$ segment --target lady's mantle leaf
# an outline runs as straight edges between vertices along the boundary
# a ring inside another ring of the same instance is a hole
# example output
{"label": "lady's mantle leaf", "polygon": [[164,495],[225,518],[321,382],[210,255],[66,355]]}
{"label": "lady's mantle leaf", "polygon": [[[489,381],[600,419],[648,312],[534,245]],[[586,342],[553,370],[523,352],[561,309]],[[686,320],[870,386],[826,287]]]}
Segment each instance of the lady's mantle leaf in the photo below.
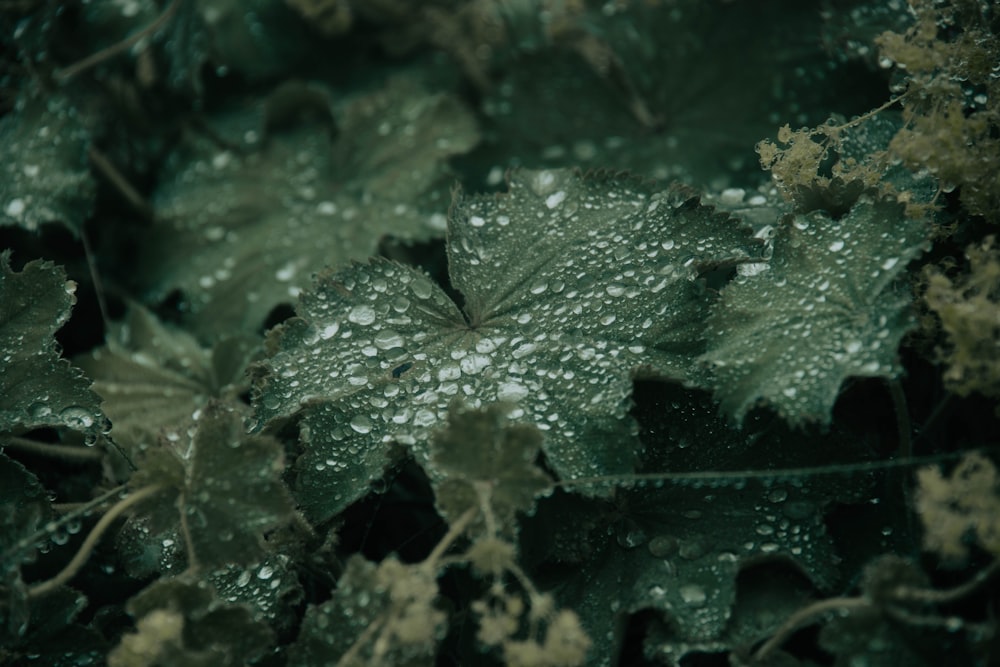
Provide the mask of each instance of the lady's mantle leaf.
{"label": "lady's mantle leaf", "polygon": [[922,251],[926,237],[926,224],[903,217],[903,206],[885,199],[873,200],[863,195],[843,218],[835,220],[821,210],[786,218],[776,237],[770,267],[742,284],[729,284],[709,320],[710,349],[703,357],[715,371],[715,394],[721,400],[723,410],[740,420],[760,400],[766,401],[793,425],[815,420],[827,424],[842,382],[849,376],[894,377],[901,372],[896,356],[901,338],[914,323],[908,308],[912,296],[894,282]]}
{"label": "lady's mantle leaf", "polygon": [[0,120],[0,226],[17,225],[29,230],[37,230],[42,223],[59,222],[76,233],[93,208],[96,189],[88,164],[87,151],[91,137],[79,115],[66,98],[56,95],[22,99],[14,112]]}
{"label": "lady's mantle leaf", "polygon": [[588,664],[607,664],[621,652],[625,636],[607,629],[624,628],[626,616],[643,610],[654,611],[668,628],[661,633],[657,656],[676,666],[688,652],[731,650],[725,643],[737,596],[737,577],[744,567],[777,558],[804,572],[821,589],[836,582],[838,559],[823,518],[834,497],[843,502],[867,500],[865,480],[823,476],[803,484],[801,476],[758,480],[740,476],[740,471],[757,468],[781,470],[830,462],[830,451],[845,459],[854,454],[844,434],[816,435],[818,447],[800,448],[801,435],[777,420],[740,431],[732,429],[708,396],[666,384],[654,404],[643,404],[641,422],[648,427],[651,438],[643,457],[643,474],[733,472],[730,476],[617,489],[613,502],[584,499],[560,492],[540,501],[536,514],[524,520],[521,533],[522,562],[529,574],[546,578],[538,583],[556,591],[560,604],[576,611],[594,642]]}
{"label": "lady's mantle leaf", "polygon": [[[441,232],[443,200],[451,182],[445,160],[467,150],[479,140],[472,115],[455,99],[445,95],[429,95],[413,85],[398,81],[351,103],[340,121],[340,136],[332,143],[324,126],[306,123],[267,134],[266,144],[258,146],[264,127],[258,117],[227,117],[218,132],[228,136],[236,125],[242,151],[220,149],[216,144],[203,147],[193,155],[174,155],[171,173],[156,194],[157,214],[162,220],[147,243],[150,297],[160,300],[179,287],[197,330],[211,338],[238,330],[256,332],[274,307],[292,303],[317,270],[372,256],[384,235],[417,240]],[[264,106],[286,104],[287,86],[271,97]]]}
{"label": "lady's mantle leaf", "polygon": [[509,424],[506,415],[510,407],[492,403],[484,409],[465,411],[453,406],[446,428],[431,435],[431,453],[434,468],[445,476],[444,480],[435,484],[435,495],[439,509],[449,523],[453,523],[470,508],[481,509],[489,513],[489,523],[496,522],[496,530],[513,534],[516,513],[531,510],[537,496],[551,488],[551,479],[535,464],[543,439],[541,431],[531,424]]}
{"label": "lady's mantle leaf", "polygon": [[112,436],[117,444],[129,452],[136,452],[156,443],[163,430],[175,430],[185,426],[193,414],[211,398],[234,398],[247,389],[244,373],[248,363],[259,350],[259,339],[248,335],[222,339],[208,350],[190,334],[162,323],[150,312],[135,305],[124,321],[109,332],[106,345],[75,361],[94,379],[93,389],[103,398],[103,409],[112,423]]}
{"label": "lady's mantle leaf", "polygon": [[635,180],[604,176],[582,177],[570,171],[524,172],[513,176],[508,195],[458,200],[449,222],[449,260],[452,283],[465,296],[465,313],[421,272],[380,260],[319,276],[317,287],[301,296],[297,317],[277,332],[275,356],[257,369],[255,401],[258,429],[273,419],[303,413],[302,436],[307,451],[299,460],[299,499],[314,519],[330,518],[364,493],[370,480],[380,477],[389,441],[415,445],[417,458],[434,475],[426,443],[429,430],[443,421],[454,396],[475,407],[497,401],[520,402],[515,417],[536,424],[546,435],[542,448],[554,470],[563,478],[630,472],[637,442],[627,410],[633,375],[639,373],[689,380],[696,371],[691,361],[704,349],[700,335],[710,295],[695,281],[701,271],[749,257],[749,233],[729,218],[671,192],[658,192]]}
{"label": "lady's mantle leaf", "polygon": [[163,448],[149,451],[147,458],[133,478],[135,487],[158,484],[168,486],[164,494],[173,496],[174,503],[167,499],[145,505],[139,514],[150,516],[153,534],[178,523],[178,511],[183,513],[193,552],[188,554],[189,561],[208,568],[219,567],[233,563],[251,563],[264,557],[262,533],[290,519],[294,508],[281,479],[283,452],[279,443],[271,437],[246,435],[239,415],[232,407],[212,400],[200,413],[194,425],[187,432],[167,434]]}
{"label": "lady's mantle leaf", "polygon": [[65,426],[96,438],[106,422],[99,408],[99,397],[90,390],[90,381],[66,360],[59,357],[53,335],[68,320],[71,308],[75,301],[75,283],[66,280],[63,270],[50,263],[39,261],[28,262],[20,273],[10,268],[9,251],[0,255],[0,432],[46,426]]}

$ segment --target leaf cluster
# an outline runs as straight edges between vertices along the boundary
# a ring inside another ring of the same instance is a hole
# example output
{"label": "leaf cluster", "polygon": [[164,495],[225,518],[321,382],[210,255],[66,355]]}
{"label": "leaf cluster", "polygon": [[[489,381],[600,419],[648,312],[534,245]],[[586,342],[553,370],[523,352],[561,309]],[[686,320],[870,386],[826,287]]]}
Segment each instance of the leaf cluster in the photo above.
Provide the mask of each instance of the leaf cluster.
{"label": "leaf cluster", "polygon": [[[150,2],[29,2],[0,5],[0,28],[13,37],[0,53],[0,664],[347,666],[470,664],[551,667],[628,664],[879,665],[987,664],[994,623],[986,601],[998,566],[996,473],[988,449],[997,439],[998,256],[990,230],[996,211],[996,19],[985,3],[962,1],[775,3],[518,0],[165,0]],[[926,467],[911,481],[907,467],[967,455],[947,474]],[[947,269],[964,249],[968,271]]]}

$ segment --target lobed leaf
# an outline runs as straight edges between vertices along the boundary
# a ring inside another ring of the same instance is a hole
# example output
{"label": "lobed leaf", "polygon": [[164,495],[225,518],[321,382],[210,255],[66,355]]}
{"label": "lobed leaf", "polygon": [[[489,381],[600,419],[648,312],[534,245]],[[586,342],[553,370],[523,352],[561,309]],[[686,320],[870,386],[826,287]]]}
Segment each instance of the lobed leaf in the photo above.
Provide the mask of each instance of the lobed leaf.
{"label": "lobed leaf", "polygon": [[98,396],[90,390],[90,382],[82,372],[60,357],[53,335],[69,318],[71,308],[75,301],[75,283],[68,281],[62,268],[40,260],[29,262],[19,273],[11,270],[9,251],[0,253],[0,377],[0,432],[48,426],[63,426],[83,433],[90,438],[96,438],[105,426],[105,419],[100,409]]}
{"label": "lobed leaf", "polygon": [[329,519],[363,494],[371,480],[381,477],[391,441],[413,446],[419,463],[435,475],[426,442],[430,430],[445,420],[450,402],[457,397],[475,407],[498,401],[518,403],[515,418],[534,424],[545,433],[542,448],[552,468],[564,478],[632,471],[637,443],[627,409],[634,374],[648,374],[691,381],[700,371],[692,361],[704,348],[700,332],[711,297],[696,280],[702,271],[743,261],[753,251],[749,235],[737,222],[673,191],[662,192],[633,179],[603,175],[581,176],[569,170],[515,173],[506,196],[458,198],[450,217],[448,253],[452,283],[464,296],[464,312],[422,272],[381,260],[319,275],[315,288],[301,295],[297,315],[274,335],[274,355],[256,370],[254,401],[257,429],[277,419],[301,414],[304,454],[298,461],[298,498],[308,514],[318,520]]}
{"label": "lobed leaf", "polygon": [[[155,198],[159,222],[146,243],[148,297],[159,300],[180,288],[195,330],[209,340],[238,331],[257,332],[275,306],[292,303],[318,270],[373,256],[381,239],[389,235],[407,240],[424,239],[441,232],[445,220],[437,211],[452,182],[445,160],[472,147],[479,137],[472,116],[453,96],[426,93],[416,86],[396,79],[384,88],[352,101],[345,110],[337,139],[331,141],[324,127],[299,121],[282,130],[267,133],[265,144],[259,141],[264,129],[257,115],[233,114],[215,120],[224,136],[237,128],[246,128],[236,141],[240,149],[220,149],[216,143],[202,146],[193,154],[175,154]],[[259,106],[281,103],[281,89]]]}
{"label": "lobed leaf", "polygon": [[[774,561],[807,576],[814,588],[827,589],[837,581],[839,559],[823,518],[834,496],[843,502],[866,500],[867,484],[854,482],[847,490],[838,478],[819,478],[804,486],[796,476],[757,480],[740,475],[744,469],[779,469],[830,463],[830,451],[849,458],[852,448],[842,433],[816,437],[822,444],[811,448],[796,447],[802,437],[777,421],[741,431],[730,428],[708,397],[666,386],[655,404],[643,407],[650,413],[643,421],[655,438],[646,451],[641,472],[668,478],[665,482],[648,481],[617,490],[611,501],[588,500],[560,492],[541,501],[535,515],[525,520],[521,530],[522,564],[557,594],[560,605],[576,610],[594,643],[587,664],[603,665],[620,653],[626,638],[620,631],[629,615],[649,611],[660,625],[654,644],[656,656],[672,665],[684,664],[688,653],[733,649],[729,641],[737,623],[748,623],[737,597],[739,576],[748,568]],[[693,473],[709,471],[710,479],[668,480],[672,473]],[[759,628],[752,641],[762,640],[768,631]],[[727,479],[717,471],[733,471]]]}
{"label": "lobed leaf", "polygon": [[152,532],[157,533],[177,524],[179,511],[184,515],[182,532],[186,532],[190,540],[189,563],[209,568],[256,562],[265,555],[262,533],[291,519],[294,509],[281,478],[283,467],[283,451],[279,442],[269,436],[247,436],[240,415],[234,408],[217,401],[210,401],[200,412],[191,427],[184,431],[167,434],[163,448],[151,450],[132,480],[133,486],[162,485],[166,487],[162,501],[145,505],[137,514],[150,517]]}
{"label": "lobed leaf", "polygon": [[431,435],[432,466],[444,477],[435,483],[436,504],[444,517],[451,525],[471,507],[489,513],[488,523],[497,522],[496,531],[508,534],[515,533],[517,512],[529,512],[534,506],[536,497],[551,488],[552,481],[535,463],[543,439],[541,431],[531,424],[509,424],[507,416],[510,406],[492,404],[481,410],[463,410],[454,405],[449,415],[447,426]]}
{"label": "lobed leaf", "polygon": [[924,222],[905,218],[903,207],[892,201],[861,196],[845,216],[837,220],[820,210],[784,218],[777,233],[769,268],[743,282],[728,285],[708,321],[709,349],[702,357],[716,376],[712,384],[725,412],[740,421],[758,402],[766,402],[791,423],[830,422],[832,409],[842,384],[848,377],[897,377],[901,372],[896,353],[902,337],[913,327],[910,292],[897,284],[908,263],[924,250],[927,232]]}
{"label": "lobed leaf", "polygon": [[75,360],[94,380],[93,389],[103,399],[102,408],[112,423],[112,436],[117,444],[129,452],[138,452],[155,444],[165,430],[174,431],[184,426],[196,411],[204,407],[210,398],[235,398],[248,387],[244,374],[249,363],[259,353],[260,339],[249,335],[226,336],[207,349],[191,334],[163,323],[147,310],[135,304],[122,323],[112,326],[105,345]]}

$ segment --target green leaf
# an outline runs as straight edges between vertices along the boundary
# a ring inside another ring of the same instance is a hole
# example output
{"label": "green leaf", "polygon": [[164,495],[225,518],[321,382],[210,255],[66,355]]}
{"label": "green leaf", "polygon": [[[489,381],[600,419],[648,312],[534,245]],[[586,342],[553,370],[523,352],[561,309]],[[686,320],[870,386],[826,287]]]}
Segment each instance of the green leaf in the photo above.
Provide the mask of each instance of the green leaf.
{"label": "green leaf", "polygon": [[48,94],[20,99],[15,111],[0,119],[0,226],[16,225],[35,232],[43,223],[58,222],[78,235],[84,221],[91,215],[97,188],[90,172],[87,153],[91,140],[90,133],[79,114],[64,96]]}
{"label": "green leaf", "polygon": [[156,582],[131,599],[126,606],[127,611],[137,619],[137,632],[124,635],[118,645],[108,655],[109,667],[230,667],[240,667],[258,660],[274,642],[273,632],[265,624],[254,620],[249,606],[227,604],[219,600],[211,587],[201,581],[193,582],[177,579],[169,579]]}
{"label": "green leaf", "polygon": [[[538,168],[578,165],[625,169],[648,177],[689,180],[716,188],[737,176],[739,184],[758,179],[752,145],[773,131],[776,119],[795,115],[821,121],[847,86],[820,40],[824,22],[811,7],[800,5],[766,6],[684,0],[670,3],[622,2],[611,12],[602,11],[608,5],[592,4],[574,36],[566,35],[549,48],[519,54],[515,64],[497,70],[501,80],[486,97],[483,108],[496,130],[473,155],[490,167],[517,163]],[[653,132],[637,118],[634,105],[640,100],[661,125]],[[794,78],[786,73],[793,67],[799,68]]]}
{"label": "green leaf", "polygon": [[19,273],[11,270],[9,251],[0,253],[0,357],[0,432],[47,426],[64,426],[81,432],[90,438],[96,438],[105,426],[105,419],[99,408],[99,397],[89,389],[90,381],[76,368],[59,356],[54,334],[69,318],[71,308],[75,301],[75,283],[68,281],[62,268],[40,260],[29,262]]}
{"label": "green leaf", "polygon": [[445,160],[467,150],[479,140],[473,117],[454,96],[430,94],[399,79],[384,88],[350,102],[339,121],[339,137],[331,142],[325,127],[299,121],[282,130],[269,133],[261,146],[267,105],[279,105],[288,88],[280,89],[254,113],[217,118],[221,136],[238,127],[237,150],[220,149],[217,143],[203,142],[193,154],[175,154],[156,194],[157,217],[163,221],[153,230],[146,247],[148,297],[159,300],[180,288],[195,330],[208,339],[238,331],[257,332],[275,306],[292,303],[317,270],[373,256],[381,239],[390,235],[406,240],[425,239],[443,231],[445,202],[452,180]]}
{"label": "green leaf", "polygon": [[280,632],[289,631],[296,627],[298,622],[297,610],[302,601],[303,591],[296,572],[296,562],[283,553],[274,553],[267,556],[261,561],[242,566],[231,565],[207,575],[208,580],[216,590],[220,598],[233,603],[244,603],[251,611],[254,620],[263,622]]}
{"label": "green leaf", "polygon": [[903,336],[914,324],[909,290],[897,284],[908,263],[923,252],[927,234],[926,223],[905,218],[902,205],[885,199],[874,200],[863,194],[845,216],[836,220],[820,210],[784,218],[774,240],[774,252],[767,269],[741,283],[728,285],[708,321],[710,348],[703,357],[715,374],[713,385],[723,410],[740,421],[757,403],[766,402],[793,425],[816,420],[827,425],[841,385],[849,377],[897,377],[901,372],[896,351]]}
{"label": "green leaf", "polygon": [[298,461],[298,499],[313,519],[328,519],[365,493],[369,481],[381,477],[390,441],[413,446],[419,463],[428,466],[427,434],[446,418],[449,403],[457,396],[474,407],[497,401],[519,403],[513,417],[536,425],[546,434],[542,447],[550,465],[563,479],[632,471],[637,443],[627,410],[633,375],[642,374],[691,380],[700,370],[691,362],[704,348],[701,332],[710,296],[696,280],[702,271],[739,262],[750,255],[750,236],[738,223],[672,191],[658,191],[635,179],[598,175],[584,177],[570,171],[524,172],[512,176],[509,195],[458,199],[450,217],[448,250],[451,280],[464,297],[464,312],[422,272],[381,260],[318,276],[316,287],[301,296],[296,317],[275,333],[275,355],[256,370],[254,402],[258,429],[274,419],[302,414],[302,439],[307,451]]}
{"label": "green leaf", "polygon": [[200,412],[190,428],[167,434],[162,448],[150,450],[131,484],[136,488],[151,485],[166,485],[165,497],[155,503],[148,503],[139,510],[139,515],[149,517],[154,535],[178,523],[178,512],[183,513],[182,533],[187,532],[193,553],[188,553],[189,562],[208,568],[259,561],[265,554],[262,533],[291,519],[294,509],[281,478],[283,467],[283,451],[280,444],[269,436],[246,436],[239,411],[219,401],[210,401]]}
{"label": "green leaf", "polygon": [[222,338],[210,348],[205,348],[189,333],[161,322],[151,312],[133,305],[124,321],[111,327],[104,347],[95,350],[75,361],[94,379],[93,390],[103,398],[102,408],[112,423],[111,434],[117,444],[129,452],[135,453],[154,445],[164,430],[176,431],[187,423],[195,412],[204,406],[210,398],[235,399],[248,388],[245,371],[249,363],[259,352],[260,342],[256,337],[248,335]]}
{"label": "green leaf", "polygon": [[827,477],[812,479],[806,484],[792,476],[757,481],[740,475],[742,470],[791,468],[830,463],[831,452],[850,457],[850,441],[842,435],[814,436],[818,442],[808,448],[801,447],[801,436],[778,421],[742,431],[732,430],[707,397],[666,386],[654,405],[646,406],[650,418],[642,420],[657,437],[644,454],[643,474],[731,471],[730,477],[639,484],[617,490],[612,502],[588,500],[560,492],[540,501],[536,514],[524,520],[521,530],[522,563],[540,587],[553,589],[561,606],[576,610],[593,642],[588,664],[603,665],[622,650],[626,616],[645,610],[653,611],[664,626],[657,634],[656,654],[675,663],[690,651],[716,651],[730,638],[736,609],[738,575],[748,567],[777,559],[806,574],[816,588],[827,589],[837,581],[837,555],[825,527],[824,514],[833,497],[846,502],[863,499],[867,484]]}
{"label": "green leaf", "polygon": [[21,637],[27,629],[29,612],[26,588],[20,577],[20,564],[34,557],[36,545],[30,538],[53,516],[46,491],[37,478],[19,463],[0,453],[0,565],[0,637],[5,642],[12,642]]}
{"label": "green leaf", "polygon": [[489,523],[495,521],[497,530],[512,536],[516,528],[516,513],[530,511],[534,506],[536,497],[551,488],[551,480],[535,463],[543,438],[541,431],[531,424],[509,424],[507,416],[511,406],[492,404],[480,410],[463,410],[453,405],[446,427],[431,436],[432,466],[445,478],[435,483],[435,495],[438,508],[449,523],[453,523],[468,510],[485,508],[490,514]]}
{"label": "green leaf", "polygon": [[96,629],[73,622],[88,605],[88,598],[73,590],[63,587],[44,596],[32,598],[30,602],[31,622],[20,641],[13,644],[17,653],[38,664],[63,665],[82,665],[101,664],[108,650],[108,643]]}
{"label": "green leaf", "polygon": [[[433,606],[438,591],[435,573],[419,565],[406,565],[391,557],[377,565],[355,554],[349,560],[331,600],[307,610],[298,639],[290,648],[289,663],[290,667],[316,667],[335,664],[353,667],[363,665],[375,667],[414,667],[435,665],[434,651],[446,628],[446,615]],[[340,662],[351,651],[354,659]]]}

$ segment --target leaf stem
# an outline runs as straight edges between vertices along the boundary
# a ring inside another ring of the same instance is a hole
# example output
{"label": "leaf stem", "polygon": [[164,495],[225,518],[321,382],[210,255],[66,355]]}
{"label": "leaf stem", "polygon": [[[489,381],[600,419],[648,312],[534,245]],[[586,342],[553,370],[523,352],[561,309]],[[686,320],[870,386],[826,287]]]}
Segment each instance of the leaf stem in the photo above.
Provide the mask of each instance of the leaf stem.
{"label": "leaf stem", "polygon": [[183,0],[173,0],[169,6],[151,23],[145,28],[122,40],[110,46],[100,50],[56,72],[55,77],[60,83],[64,83],[81,73],[127,50],[148,36],[152,35],[167,24],[175,15]]}
{"label": "leaf stem", "polygon": [[819,616],[834,611],[846,611],[873,607],[871,602],[865,598],[859,597],[838,597],[819,601],[802,608],[792,614],[770,639],[766,642],[753,654],[752,662],[757,663],[763,662],[767,657],[781,646],[794,632],[815,620]]}
{"label": "leaf stem", "polygon": [[451,525],[448,531],[423,562],[422,566],[431,570],[436,569],[439,561],[446,551],[453,543],[465,530],[478,513],[480,509],[472,507],[462,514],[456,522]]}
{"label": "leaf stem", "polygon": [[164,487],[160,485],[154,485],[141,488],[120,501],[109,509],[92,529],[71,561],[56,575],[50,579],[33,585],[28,588],[27,593],[29,598],[37,598],[52,592],[67,582],[75,576],[86,562],[102,535],[113,522],[121,515],[135,505],[160,492]]}
{"label": "leaf stem", "polygon": [[60,459],[68,462],[77,463],[99,462],[103,455],[101,451],[86,447],[45,443],[22,437],[13,436],[4,439],[0,446],[13,449],[31,454]]}
{"label": "leaf stem", "polygon": [[[36,531],[33,535],[20,540],[11,547],[0,554],[0,562],[5,562],[19,550],[33,544],[46,537],[50,530],[66,524],[108,501],[112,497],[120,493],[125,487],[123,485],[114,488],[95,498],[85,503],[73,503],[74,507],[70,509],[69,513],[52,522],[46,523],[46,529]],[[58,505],[53,505],[53,509],[59,512]]]}

